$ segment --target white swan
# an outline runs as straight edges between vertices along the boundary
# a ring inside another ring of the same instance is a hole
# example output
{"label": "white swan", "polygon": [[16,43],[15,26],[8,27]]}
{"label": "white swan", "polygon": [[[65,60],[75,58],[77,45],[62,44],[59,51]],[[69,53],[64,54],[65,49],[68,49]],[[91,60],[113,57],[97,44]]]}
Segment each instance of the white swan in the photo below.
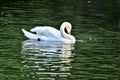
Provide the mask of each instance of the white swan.
{"label": "white swan", "polygon": [[[51,41],[60,41],[70,43],[75,43],[76,40],[75,37],[70,34],[71,32],[72,26],[69,22],[66,22],[62,23],[62,24],[60,28],[60,31],[52,27],[47,26],[43,26],[43,27],[38,26],[30,30],[31,32],[25,31],[27,30],[22,29],[22,31],[27,38],[36,40]],[[67,32],[66,34],[65,29],[66,27]],[[33,32],[35,32],[37,34],[30,33]]]}

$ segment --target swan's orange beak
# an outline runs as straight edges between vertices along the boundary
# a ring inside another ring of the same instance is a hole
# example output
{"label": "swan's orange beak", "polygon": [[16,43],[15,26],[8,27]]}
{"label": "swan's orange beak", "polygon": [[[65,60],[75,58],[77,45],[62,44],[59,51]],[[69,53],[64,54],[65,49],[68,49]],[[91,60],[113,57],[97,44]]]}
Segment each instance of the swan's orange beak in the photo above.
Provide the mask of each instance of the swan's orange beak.
{"label": "swan's orange beak", "polygon": [[69,35],[71,35],[71,32],[68,32]]}

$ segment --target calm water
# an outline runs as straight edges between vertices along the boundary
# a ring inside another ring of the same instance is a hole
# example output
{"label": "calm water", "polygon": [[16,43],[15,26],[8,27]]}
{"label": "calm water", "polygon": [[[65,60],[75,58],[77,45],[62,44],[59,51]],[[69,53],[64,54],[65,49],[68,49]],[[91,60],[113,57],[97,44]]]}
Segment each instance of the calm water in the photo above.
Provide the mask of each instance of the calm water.
{"label": "calm water", "polygon": [[[4,0],[0,1],[1,5],[0,6],[0,80],[120,80],[120,23],[120,15],[119,0],[108,0],[104,1],[98,0],[94,1],[94,0],[41,0],[24,0],[18,1],[12,0],[8,1]],[[41,26],[47,25],[52,26],[58,29],[62,22],[69,21],[73,26],[72,34],[76,37],[77,41],[75,44],[66,44],[59,42],[34,41],[26,39],[21,31],[21,28],[28,30],[36,26],[43,25]]]}

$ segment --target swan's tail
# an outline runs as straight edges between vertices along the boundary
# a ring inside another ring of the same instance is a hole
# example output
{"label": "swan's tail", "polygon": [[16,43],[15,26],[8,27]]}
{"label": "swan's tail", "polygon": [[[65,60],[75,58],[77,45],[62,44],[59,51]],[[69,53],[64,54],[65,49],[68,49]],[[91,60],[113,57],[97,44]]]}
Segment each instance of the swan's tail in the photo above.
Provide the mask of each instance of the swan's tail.
{"label": "swan's tail", "polygon": [[35,39],[35,40],[39,39],[39,36],[37,35],[27,31],[23,29],[21,29],[24,34],[24,36],[25,36],[30,39]]}

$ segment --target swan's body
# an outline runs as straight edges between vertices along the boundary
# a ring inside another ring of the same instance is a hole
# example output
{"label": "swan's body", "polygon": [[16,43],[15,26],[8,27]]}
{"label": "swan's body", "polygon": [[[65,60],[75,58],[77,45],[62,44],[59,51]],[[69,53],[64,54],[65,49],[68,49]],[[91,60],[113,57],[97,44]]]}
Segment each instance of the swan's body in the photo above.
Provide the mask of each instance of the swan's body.
{"label": "swan's body", "polygon": [[[67,22],[65,22],[61,25],[60,30],[60,31],[52,27],[47,26],[41,27],[36,27],[30,30],[31,32],[25,31],[27,30],[22,29],[22,31],[27,38],[32,39],[38,40],[49,41],[60,41],[64,42],[75,43],[76,40],[75,40],[74,36],[70,35],[71,29],[71,24]],[[67,30],[67,32],[69,33],[68,35],[65,31],[65,27]],[[30,33],[33,32],[35,32],[37,34]]]}

